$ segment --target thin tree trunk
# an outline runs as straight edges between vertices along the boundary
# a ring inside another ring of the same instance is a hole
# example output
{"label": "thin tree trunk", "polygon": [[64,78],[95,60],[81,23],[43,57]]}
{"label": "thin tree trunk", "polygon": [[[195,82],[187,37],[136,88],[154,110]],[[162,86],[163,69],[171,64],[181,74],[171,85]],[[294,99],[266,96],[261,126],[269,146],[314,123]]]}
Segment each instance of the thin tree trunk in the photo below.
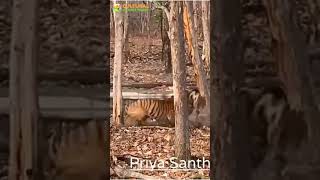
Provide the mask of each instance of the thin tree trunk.
{"label": "thin tree trunk", "polygon": [[[124,54],[123,52],[124,56],[124,63],[127,63],[129,60],[130,56],[130,52],[128,40],[129,36],[128,28],[129,24],[129,16],[128,11],[125,11],[124,16]],[[128,1],[126,1],[126,4],[128,4]]]}
{"label": "thin tree trunk", "polygon": [[[166,19],[163,15],[164,12],[162,10],[161,23],[161,27],[162,45],[162,61],[165,62],[166,70],[167,73],[171,73],[172,71],[172,62],[171,57],[170,40],[168,34],[169,29],[167,17]],[[165,57],[167,58],[164,58]]]}
{"label": "thin tree trunk", "polygon": [[38,7],[39,5],[37,0],[31,1],[14,1],[14,13],[12,31],[12,38],[10,54],[10,148],[9,173],[9,179],[23,179],[36,178],[41,179],[37,175],[40,159],[37,159],[38,151],[38,128],[37,124],[38,118],[38,103],[36,74],[37,72],[38,48]]}
{"label": "thin tree trunk", "polygon": [[[156,7],[159,8],[163,10],[162,12],[162,25],[163,29],[161,29],[163,48],[162,46],[163,51],[162,51],[167,57],[165,65],[166,67],[166,72],[172,72],[171,48],[170,49],[171,45],[169,35],[169,28],[170,14],[167,8],[161,5]],[[168,20],[166,22],[165,18],[166,19]],[[163,17],[165,15],[166,18]],[[163,60],[163,56],[162,54],[162,58]]]}
{"label": "thin tree trunk", "polygon": [[[122,111],[121,113],[122,95],[122,91],[121,82],[122,76],[121,69],[123,58],[124,38],[124,13],[125,12],[122,11],[118,12],[114,12],[114,16],[115,20],[114,19],[115,25],[115,51],[114,62],[113,83],[113,122],[115,126],[120,126],[121,124],[121,117]],[[119,3],[115,0],[114,2],[115,3]]]}
{"label": "thin tree trunk", "polygon": [[114,25],[114,21],[113,8],[113,4],[114,3],[110,2],[110,40],[114,35],[114,27],[115,29]]}
{"label": "thin tree trunk", "polygon": [[145,17],[145,13],[141,12],[140,15],[141,29],[141,34],[144,34],[144,29],[145,25],[144,21],[145,19],[144,15]]}
{"label": "thin tree trunk", "polygon": [[[26,36],[25,43],[25,59],[23,67],[22,95],[23,99],[22,115],[23,119],[21,124],[22,130],[22,151],[24,155],[20,156],[24,163],[22,170],[23,174],[23,179],[27,179],[31,177],[34,179],[43,179],[40,177],[36,177],[39,171],[37,166],[38,162],[37,155],[38,157],[38,108],[37,73],[37,64],[39,52],[38,39],[39,4],[38,0],[30,0],[25,5],[26,20],[25,22],[27,27],[24,32]],[[32,170],[30,175],[26,172]],[[38,167],[41,167],[40,163]]]}
{"label": "thin tree trunk", "polygon": [[[151,20],[150,22],[151,18],[151,11],[147,11],[147,22],[146,20],[147,26],[147,30],[148,46],[148,50],[150,53],[151,49],[152,42],[151,39],[151,35],[150,37],[151,33],[150,30],[151,22],[150,24]],[[150,7],[150,2],[148,1],[146,2],[148,7]]]}
{"label": "thin tree trunk", "polygon": [[165,44],[164,40],[165,42],[164,35],[164,27],[163,29],[164,25],[164,13],[165,12],[161,11],[160,20],[160,30],[162,43],[161,60],[163,62],[165,62],[164,57],[164,49],[165,45],[164,42]]}
{"label": "thin tree trunk", "polygon": [[193,23],[191,2],[185,2],[186,7],[184,11],[184,17],[185,29],[184,27],[185,33],[185,37],[186,37],[189,49],[189,52],[191,55],[192,62],[195,70],[194,69],[195,74],[195,78],[197,82],[197,86],[199,87],[200,92],[203,97],[205,97],[207,103],[208,101],[209,103],[209,90],[206,77],[206,72],[205,74],[203,63],[200,57],[198,50],[196,34],[195,30],[193,28]]}
{"label": "thin tree trunk", "polygon": [[170,7],[170,13],[169,26],[170,30],[171,50],[172,54],[173,76],[173,87],[174,95],[175,117],[175,154],[178,159],[188,160],[190,157],[190,148],[189,129],[189,125],[187,117],[187,97],[185,89],[186,76],[186,72],[185,57],[184,58],[185,51],[183,37],[183,25],[182,14],[183,2],[171,2]]}
{"label": "thin tree trunk", "polygon": [[210,64],[210,37],[209,20],[209,8],[210,2],[208,1],[202,1],[202,26],[204,39],[203,42],[203,53],[205,57],[205,64],[208,70],[209,70]]}
{"label": "thin tree trunk", "polygon": [[21,144],[20,140],[21,120],[21,100],[21,89],[22,73],[21,68],[24,56],[23,35],[24,26],[23,5],[23,1],[17,0],[13,0],[13,7],[12,30],[11,34],[10,57],[10,79],[9,83],[10,111],[10,143],[9,166],[9,170],[8,179],[12,180],[16,180],[20,179],[19,177],[20,161],[19,163],[20,158]]}

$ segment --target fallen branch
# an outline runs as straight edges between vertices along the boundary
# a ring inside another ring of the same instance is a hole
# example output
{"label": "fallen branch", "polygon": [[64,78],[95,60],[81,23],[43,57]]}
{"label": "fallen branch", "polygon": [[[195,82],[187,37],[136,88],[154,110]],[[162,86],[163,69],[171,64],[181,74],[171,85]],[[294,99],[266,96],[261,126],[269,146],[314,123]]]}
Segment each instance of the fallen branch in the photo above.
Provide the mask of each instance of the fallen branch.
{"label": "fallen branch", "polygon": [[[172,87],[173,85],[173,83],[171,82],[160,82],[156,83],[150,83],[146,84],[138,83],[134,83],[122,84],[122,87],[140,88],[153,88],[163,86]],[[197,86],[193,83],[186,83],[186,85],[191,87],[195,87]],[[112,83],[111,86],[112,88]]]}
{"label": "fallen branch", "polygon": [[[131,92],[123,92],[122,94],[122,98],[125,99],[166,99],[171,98],[173,97],[173,93],[172,92],[170,93],[164,94],[160,94],[152,93],[154,94],[147,93]],[[110,92],[110,98],[113,98],[113,92]]]}

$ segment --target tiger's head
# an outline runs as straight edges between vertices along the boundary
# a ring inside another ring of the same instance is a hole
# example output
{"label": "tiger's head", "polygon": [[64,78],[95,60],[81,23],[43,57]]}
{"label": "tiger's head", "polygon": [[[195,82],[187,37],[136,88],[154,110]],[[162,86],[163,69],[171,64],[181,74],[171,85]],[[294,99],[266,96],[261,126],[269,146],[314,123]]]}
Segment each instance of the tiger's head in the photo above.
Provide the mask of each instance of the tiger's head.
{"label": "tiger's head", "polygon": [[195,89],[191,90],[188,94],[188,104],[191,108],[192,110],[196,109],[197,112],[201,109],[205,107],[206,103],[206,101],[204,97],[202,96],[201,95],[198,89]]}

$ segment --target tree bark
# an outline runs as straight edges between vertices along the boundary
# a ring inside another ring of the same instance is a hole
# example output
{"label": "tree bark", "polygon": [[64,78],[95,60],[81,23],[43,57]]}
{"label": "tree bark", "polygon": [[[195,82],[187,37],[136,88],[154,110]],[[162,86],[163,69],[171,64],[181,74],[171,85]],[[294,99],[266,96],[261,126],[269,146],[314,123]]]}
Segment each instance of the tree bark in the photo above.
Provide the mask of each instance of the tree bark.
{"label": "tree bark", "polygon": [[276,46],[279,50],[274,49],[273,53],[275,54],[280,68],[280,74],[282,79],[286,84],[290,106],[294,109],[299,110],[304,110],[306,114],[312,114],[313,118],[309,117],[305,117],[309,123],[311,137],[320,135],[319,128],[320,123],[316,120],[319,114],[316,109],[316,103],[314,102],[315,90],[313,85],[312,76],[310,73],[310,67],[308,61],[306,45],[302,35],[298,30],[292,19],[288,18],[283,14],[290,14],[293,18],[293,3],[286,1],[281,3],[276,1],[264,1],[267,9],[270,22],[270,27]]}
{"label": "tree bark", "polygon": [[[318,121],[320,114],[316,102],[316,90],[314,84],[313,74],[311,74],[311,63],[307,53],[306,44],[307,40],[298,29],[295,19],[297,15],[295,2],[289,1],[264,0],[264,4],[267,10],[270,27],[273,39],[273,54],[277,61],[279,69],[280,78],[284,82],[287,93],[288,101],[291,109],[299,112],[303,112],[303,118],[299,119],[301,125],[306,121],[308,128],[308,132],[306,140],[306,144],[298,149],[292,150],[295,152],[299,151],[299,156],[289,157],[284,165],[289,167],[293,161],[298,168],[304,167],[310,163],[320,165],[320,147],[318,141],[320,137],[320,122]],[[310,169],[307,171],[297,171],[293,168],[287,168],[286,173],[284,173],[278,178],[289,177],[296,180],[299,177],[304,177],[311,176],[312,174],[316,176],[316,172],[311,173]],[[278,171],[284,172],[283,169],[278,169]]]}
{"label": "tree bark", "polygon": [[114,23],[113,8],[113,4],[114,3],[110,2],[110,7],[111,5],[110,12],[110,41],[112,36],[113,38],[114,34],[114,25],[115,27]]}
{"label": "tree bark", "polygon": [[[122,75],[121,70],[123,58],[124,40],[125,42],[124,35],[124,15],[123,11],[119,11],[121,12],[114,12],[115,32],[115,51],[114,62],[113,83],[113,91],[114,95],[113,100],[113,122],[115,126],[120,126],[121,124],[121,117],[122,111],[121,113],[122,95],[122,90],[121,83]],[[115,0],[113,4],[119,3],[119,2]]]}
{"label": "tree bark", "polygon": [[213,85],[212,104],[213,112],[211,113],[213,128],[211,131],[216,131],[216,138],[212,137],[216,142],[210,142],[215,144],[210,146],[216,151],[212,155],[217,158],[216,160],[216,170],[211,170],[211,175],[220,180],[251,179],[250,174],[248,134],[246,132],[248,129],[247,124],[247,120],[245,116],[245,108],[240,107],[244,104],[244,98],[237,93],[237,91],[240,87],[240,82],[243,81],[244,73],[244,69],[242,59],[243,55],[241,41],[241,24],[240,20],[241,14],[241,5],[240,1],[222,0],[217,0],[214,5],[215,9],[213,11],[215,15],[214,35],[217,37],[217,41],[213,43],[217,45],[216,57],[213,65],[214,69],[212,80]]}
{"label": "tree bark", "polygon": [[[194,24],[194,28],[197,33],[199,29],[198,16],[198,6],[197,8],[198,1],[193,1],[193,10]],[[198,33],[197,36],[195,37],[198,37]]]}
{"label": "tree bark", "polygon": [[23,179],[33,178],[31,179],[42,179],[39,173],[42,172],[37,169],[41,167],[41,157],[38,161],[38,138],[42,138],[41,134],[38,134],[39,129],[38,122],[38,100],[37,77],[37,70],[39,54],[39,39],[38,35],[39,31],[39,0],[33,0],[31,1],[26,1],[25,8],[26,18],[25,22],[26,28],[24,32],[26,36],[25,43],[25,60],[23,66],[23,70],[22,93],[23,100],[22,115],[23,119],[21,124],[22,130],[22,150],[23,154],[20,159],[24,159],[24,169],[22,167]]}
{"label": "tree bark", "polygon": [[175,125],[175,154],[178,159],[188,160],[190,157],[190,148],[189,129],[189,125],[187,111],[187,97],[185,89],[186,75],[186,70],[185,59],[184,55],[185,53],[183,37],[183,22],[182,20],[183,2],[170,2],[170,17],[169,21],[171,48],[172,55],[173,75],[173,89],[174,93]]}
{"label": "tree bark", "polygon": [[184,28],[185,32],[185,36],[187,40],[189,52],[190,53],[193,65],[194,66],[195,78],[197,82],[197,86],[199,87],[200,92],[203,97],[205,97],[207,103],[208,101],[209,103],[209,90],[206,78],[206,72],[205,74],[203,63],[200,57],[198,50],[198,45],[196,33],[194,29],[194,25],[192,15],[192,11],[191,2],[185,2],[186,7],[184,10],[184,23],[185,27]]}
{"label": "tree bark", "polygon": [[[129,24],[129,15],[127,9],[124,14],[124,35],[123,33],[124,37],[124,50],[123,48],[124,54],[123,52],[124,56],[124,63],[127,63],[129,60],[130,56],[130,52],[128,40],[129,36],[128,28]],[[128,4],[128,1],[125,1],[126,5]]]}
{"label": "tree bark", "polygon": [[19,0],[13,0],[13,7],[12,30],[11,34],[10,57],[10,75],[9,80],[10,114],[10,145],[9,164],[9,168],[8,179],[12,180],[16,180],[20,179],[19,176],[20,163],[19,161],[20,157],[21,145],[20,141],[21,119],[21,83],[22,79],[21,72],[22,64],[24,56],[23,35],[24,20],[23,7],[23,1]]}
{"label": "tree bark", "polygon": [[203,41],[203,54],[205,57],[205,65],[209,72],[210,68],[210,38],[209,21],[209,10],[210,1],[203,1],[201,2],[202,6],[202,27],[204,40]]}
{"label": "tree bark", "polygon": [[[165,62],[166,70],[167,73],[171,73],[172,71],[172,62],[171,57],[170,40],[168,34],[169,29],[168,24],[168,19],[163,17],[164,12],[162,11],[161,25],[162,25],[161,29],[162,43],[162,61]],[[166,57],[166,59],[163,58]]]}
{"label": "tree bark", "polygon": [[[148,46],[148,50],[150,53],[151,49],[152,42],[151,39],[151,35],[150,37],[151,33],[150,29],[151,23],[150,24],[151,20],[151,12],[152,12],[150,9],[148,12],[147,10],[146,18],[147,30]],[[150,3],[152,3],[148,1],[146,2],[148,7],[150,8]]]}
{"label": "tree bark", "polygon": [[14,1],[14,13],[12,29],[12,39],[10,53],[10,148],[9,173],[9,179],[41,179],[38,175],[38,167],[42,167],[37,163],[41,163],[40,159],[37,159],[38,153],[38,119],[38,100],[36,75],[37,71],[38,49],[38,9],[39,5],[37,0],[31,1]]}

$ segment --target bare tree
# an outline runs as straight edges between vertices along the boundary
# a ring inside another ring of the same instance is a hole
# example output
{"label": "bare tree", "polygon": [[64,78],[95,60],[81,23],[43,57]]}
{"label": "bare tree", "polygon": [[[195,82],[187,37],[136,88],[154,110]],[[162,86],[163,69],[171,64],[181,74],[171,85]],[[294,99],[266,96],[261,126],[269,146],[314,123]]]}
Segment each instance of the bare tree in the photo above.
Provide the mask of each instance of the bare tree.
{"label": "bare tree", "polygon": [[[121,117],[122,111],[121,113],[122,97],[122,90],[121,83],[122,75],[121,70],[123,58],[123,52],[125,39],[124,34],[124,14],[123,9],[120,9],[120,11],[114,11],[115,32],[115,51],[114,62],[113,83],[113,121],[114,125],[119,126],[121,125]],[[118,0],[114,0],[114,4],[119,4]]]}
{"label": "bare tree", "polygon": [[10,100],[10,145],[9,170],[9,174],[8,176],[10,180],[19,180],[18,172],[20,163],[19,161],[20,147],[20,141],[21,117],[21,108],[22,101],[20,93],[22,77],[21,74],[22,73],[21,68],[24,56],[23,43],[23,33],[22,35],[24,18],[22,9],[23,11],[22,1],[14,0],[13,3],[13,7],[12,30],[11,35],[10,58],[10,82],[9,86]]}
{"label": "bare tree", "polygon": [[152,43],[150,33],[151,33],[150,30],[151,22],[150,24],[151,20],[151,16],[152,10],[151,12],[150,5],[151,4],[148,0],[146,3],[146,5],[149,7],[149,11],[147,11],[146,16],[147,16],[146,19],[147,28],[148,44],[148,50],[150,53]]}
{"label": "bare tree", "polygon": [[[37,72],[39,52],[39,39],[38,35],[39,19],[39,4],[38,0],[32,0],[25,3],[25,8],[26,18],[25,22],[26,28],[24,32],[26,36],[25,41],[25,59],[23,67],[24,71],[22,85],[23,92],[22,96],[23,98],[22,115],[23,119],[21,124],[22,130],[22,145],[23,149],[21,150],[25,153],[24,160],[25,164],[22,172],[26,172],[26,174],[23,175],[23,179],[27,179],[28,176],[33,176],[33,178],[36,178],[37,173],[35,173],[41,165],[39,164],[37,167],[38,161],[38,121],[38,100],[37,77]],[[35,171],[28,174],[27,172],[30,171]]]}
{"label": "bare tree", "polygon": [[189,53],[191,56],[192,62],[194,67],[195,77],[198,86],[201,94],[206,100],[206,102],[209,102],[209,89],[207,83],[206,72],[205,74],[203,63],[200,57],[200,55],[198,51],[198,45],[197,36],[193,25],[194,25],[192,13],[192,2],[185,2],[186,7],[184,11],[185,36],[187,40],[188,45]]}
{"label": "bare tree", "polygon": [[185,55],[185,51],[183,37],[183,22],[182,18],[183,6],[183,2],[170,2],[169,27],[169,35],[171,43],[172,60],[173,70],[173,85],[174,95],[175,117],[175,147],[176,149],[175,154],[178,159],[190,159],[190,147],[189,130],[189,126],[187,118],[187,97],[185,89],[186,74]]}
{"label": "bare tree", "polygon": [[[129,60],[130,56],[130,52],[128,40],[129,36],[128,28],[129,24],[129,17],[127,9],[126,10],[124,13],[124,63],[127,63]],[[127,6],[128,8],[128,1],[125,2]]]}
{"label": "bare tree", "polygon": [[210,1],[203,1],[201,2],[202,6],[202,26],[204,39],[203,40],[203,54],[205,58],[205,64],[208,70],[210,69],[210,37],[209,20],[209,9]]}
{"label": "bare tree", "polygon": [[113,3],[110,2],[110,37],[114,36],[114,25],[115,27],[114,23],[113,8]]}
{"label": "bare tree", "polygon": [[[172,71],[172,62],[171,57],[170,40],[168,35],[169,29],[168,22],[167,18],[163,16],[163,10],[161,13],[161,30],[162,48],[162,54],[161,58],[164,63],[165,61],[166,71],[167,73],[171,73]],[[166,60],[165,58],[166,56]]]}
{"label": "bare tree", "polygon": [[10,148],[9,173],[9,179],[28,179],[33,174],[36,179],[36,174],[31,172],[31,170],[36,171],[38,162],[37,155],[37,139],[38,106],[37,83],[36,79],[38,54],[38,10],[39,5],[37,0],[27,1],[14,1],[13,22],[12,27],[10,57]]}

